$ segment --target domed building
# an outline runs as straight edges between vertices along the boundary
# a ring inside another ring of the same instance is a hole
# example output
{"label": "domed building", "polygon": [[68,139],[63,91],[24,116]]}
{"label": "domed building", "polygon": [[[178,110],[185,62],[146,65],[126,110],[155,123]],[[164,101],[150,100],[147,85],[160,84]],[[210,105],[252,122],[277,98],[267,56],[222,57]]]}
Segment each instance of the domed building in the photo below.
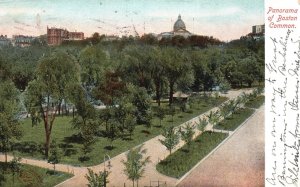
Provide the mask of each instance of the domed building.
{"label": "domed building", "polygon": [[191,33],[187,30],[186,29],[185,23],[184,22],[181,18],[181,15],[179,15],[177,20],[174,24],[173,29],[173,31],[169,32],[164,32],[158,35],[158,39],[161,40],[163,38],[173,38],[171,37],[179,35],[185,37],[183,38],[187,38],[193,34]]}

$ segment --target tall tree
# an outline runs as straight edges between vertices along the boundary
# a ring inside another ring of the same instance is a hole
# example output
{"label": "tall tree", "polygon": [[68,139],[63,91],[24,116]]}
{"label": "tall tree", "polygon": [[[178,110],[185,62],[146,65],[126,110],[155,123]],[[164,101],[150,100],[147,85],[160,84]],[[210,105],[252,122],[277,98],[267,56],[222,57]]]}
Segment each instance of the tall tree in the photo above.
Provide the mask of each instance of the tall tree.
{"label": "tall tree", "polygon": [[157,101],[159,107],[160,105],[160,103],[161,97],[163,93],[163,86],[166,79],[165,72],[166,74],[165,67],[163,64],[160,48],[152,48],[150,55],[150,62],[149,66],[150,66],[151,77],[155,86],[156,101]]}
{"label": "tall tree", "polygon": [[151,121],[152,117],[151,108],[151,99],[147,92],[145,88],[129,85],[128,88],[128,92],[131,93],[129,97],[130,97],[130,100],[136,109],[135,112],[136,117],[138,125],[139,124],[143,124],[147,126],[147,127],[151,127]]}
{"label": "tall tree", "polygon": [[73,85],[69,87],[69,97],[71,102],[75,105],[76,109],[76,115],[72,120],[72,124],[75,129],[79,129],[80,130],[80,134],[83,140],[83,156],[79,158],[83,161],[87,159],[88,159],[87,154],[92,151],[91,147],[94,142],[95,144],[95,135],[98,130],[98,123],[96,119],[97,115],[96,110],[92,104],[88,102],[85,96],[85,90],[78,83],[77,85]]}
{"label": "tall tree", "polygon": [[20,108],[19,105],[18,91],[17,90],[14,86],[12,82],[8,81],[5,81],[0,83],[0,133],[0,151],[4,153],[5,155],[5,162],[7,162],[7,153],[10,151],[13,141],[20,138],[22,134],[22,133],[18,119],[18,113]]}
{"label": "tall tree", "polygon": [[189,72],[191,69],[190,63],[186,56],[184,52],[179,50],[175,48],[167,47],[168,48],[163,48],[162,53],[163,58],[162,60],[165,67],[166,75],[169,85],[169,105],[172,105],[173,101],[173,97],[174,87],[175,85],[180,79],[189,74]]}
{"label": "tall tree", "polygon": [[143,157],[146,153],[146,149],[143,149],[143,145],[139,146],[139,147],[131,149],[126,155],[126,161],[124,160],[122,160],[122,164],[123,163],[125,167],[124,171],[128,178],[129,179],[133,182],[133,187],[135,186],[135,182],[137,183],[137,187],[138,187],[138,181],[143,175],[145,171],[145,165],[150,162],[150,157],[148,156],[144,158]]}
{"label": "tall tree", "polygon": [[138,86],[146,88],[146,90],[150,90],[150,84],[151,80],[150,69],[151,58],[150,53],[152,50],[152,48],[146,45],[141,46],[137,45],[131,45],[127,47],[126,47],[123,52],[123,57],[126,63],[124,63],[123,68],[126,74],[126,75],[125,79],[129,82],[130,82]]}
{"label": "tall tree", "polygon": [[79,62],[81,67],[81,81],[90,98],[91,92],[94,87],[99,85],[104,78],[104,73],[108,66],[108,59],[106,53],[98,46],[88,46],[80,52],[79,58]]}
{"label": "tall tree", "polygon": [[61,105],[62,101],[68,99],[68,86],[79,82],[79,65],[75,62],[73,58],[67,54],[63,52],[53,52],[50,56],[42,57],[37,68],[36,79],[30,82],[26,92],[26,106],[31,115],[33,125],[37,125],[39,121],[43,120],[45,133],[45,155],[48,159],[49,148],[51,139],[51,134],[55,119],[57,115]]}

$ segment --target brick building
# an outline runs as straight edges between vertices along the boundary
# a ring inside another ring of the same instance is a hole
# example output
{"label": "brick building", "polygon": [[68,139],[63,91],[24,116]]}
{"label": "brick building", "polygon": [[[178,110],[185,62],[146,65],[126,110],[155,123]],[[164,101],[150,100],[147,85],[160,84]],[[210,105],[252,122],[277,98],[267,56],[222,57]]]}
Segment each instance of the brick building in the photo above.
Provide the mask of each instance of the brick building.
{"label": "brick building", "polygon": [[66,29],[56,28],[48,28],[47,26],[47,39],[48,45],[60,45],[64,40],[68,39],[68,31]]}
{"label": "brick building", "polygon": [[68,40],[83,40],[84,38],[84,33],[82,32],[69,32],[68,30],[59,28],[53,28],[55,27],[49,28],[47,26],[47,39],[48,45],[60,45],[63,41]]}

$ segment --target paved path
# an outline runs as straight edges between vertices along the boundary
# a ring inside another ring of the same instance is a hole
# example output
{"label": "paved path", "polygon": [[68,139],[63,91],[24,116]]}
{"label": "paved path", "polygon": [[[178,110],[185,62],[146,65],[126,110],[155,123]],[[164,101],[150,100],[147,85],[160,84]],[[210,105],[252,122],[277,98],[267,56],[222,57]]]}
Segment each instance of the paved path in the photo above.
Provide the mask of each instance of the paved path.
{"label": "paved path", "polygon": [[[150,180],[155,181],[163,181],[167,183],[167,186],[175,186],[178,180],[161,174],[157,172],[155,167],[159,160],[165,158],[169,153],[164,146],[160,144],[158,140],[164,138],[160,135],[145,142],[143,147],[147,149],[147,153],[146,155],[151,157],[151,162],[146,166],[145,171],[144,177],[139,181],[139,186],[150,186]],[[126,152],[121,154],[120,154],[111,159],[111,163],[112,167],[110,171],[109,179],[110,183],[109,182],[108,186],[117,186],[115,187],[124,186],[132,186],[132,182],[128,180],[126,176],[123,171],[124,167],[120,160],[126,159]],[[75,187],[86,186],[87,182],[84,175],[88,172],[86,167],[76,167],[60,164],[56,167],[58,171],[70,172],[74,173],[74,177],[58,185],[58,186]],[[47,168],[51,168],[53,166],[44,161],[40,161],[29,159],[23,159],[22,162],[25,163],[42,167]],[[252,90],[238,90],[230,91],[226,96],[230,99],[236,98],[238,96],[243,92],[249,93]],[[95,166],[89,167],[96,172],[104,170],[104,164],[100,164]],[[191,119],[190,122],[195,123],[198,119],[198,117]],[[177,148],[177,149],[184,145],[181,141]],[[0,160],[4,160],[4,156],[0,156]],[[212,109],[216,111],[217,107]],[[197,131],[196,135],[201,132]],[[208,111],[206,114],[210,113]]]}
{"label": "paved path", "polygon": [[227,187],[257,187],[264,186],[264,105],[258,109],[258,110],[241,128],[237,130],[235,134],[229,138],[227,142],[226,142],[209,157],[201,163],[184,179],[177,185],[181,187],[220,187],[218,186]]}

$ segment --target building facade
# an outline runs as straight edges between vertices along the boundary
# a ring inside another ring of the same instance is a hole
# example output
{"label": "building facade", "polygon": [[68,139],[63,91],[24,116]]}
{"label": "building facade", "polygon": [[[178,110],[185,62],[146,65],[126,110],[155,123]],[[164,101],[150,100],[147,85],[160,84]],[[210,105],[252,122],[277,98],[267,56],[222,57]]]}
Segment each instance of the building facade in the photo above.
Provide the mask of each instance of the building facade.
{"label": "building facade", "polygon": [[161,40],[163,38],[171,38],[175,36],[183,36],[184,38],[188,38],[188,37],[193,35],[193,34],[189,32],[186,28],[184,21],[181,19],[181,15],[179,15],[177,21],[175,22],[173,27],[173,31],[169,32],[163,32],[158,35],[158,40]]}
{"label": "building facade", "polygon": [[6,36],[8,35],[0,35],[0,48],[2,46],[6,46],[11,45],[11,40]]}
{"label": "building facade", "polygon": [[47,26],[47,39],[48,45],[60,45],[63,41],[68,40],[83,40],[84,38],[84,33],[82,32],[69,32],[68,30],[60,28],[53,28],[55,27],[49,28]]}
{"label": "building facade", "polygon": [[27,47],[31,45],[32,41],[36,38],[32,36],[18,35],[13,35],[12,40],[13,47],[14,46],[23,47]]}
{"label": "building facade", "polygon": [[47,26],[47,39],[48,45],[60,45],[64,40],[68,39],[68,31],[66,29],[56,28],[48,28]]}
{"label": "building facade", "polygon": [[264,34],[265,32],[265,25],[264,24],[262,25],[256,25],[252,26],[252,34]]}
{"label": "building facade", "polygon": [[83,40],[84,38],[84,33],[82,32],[69,32],[68,35],[68,39],[71,40]]}

